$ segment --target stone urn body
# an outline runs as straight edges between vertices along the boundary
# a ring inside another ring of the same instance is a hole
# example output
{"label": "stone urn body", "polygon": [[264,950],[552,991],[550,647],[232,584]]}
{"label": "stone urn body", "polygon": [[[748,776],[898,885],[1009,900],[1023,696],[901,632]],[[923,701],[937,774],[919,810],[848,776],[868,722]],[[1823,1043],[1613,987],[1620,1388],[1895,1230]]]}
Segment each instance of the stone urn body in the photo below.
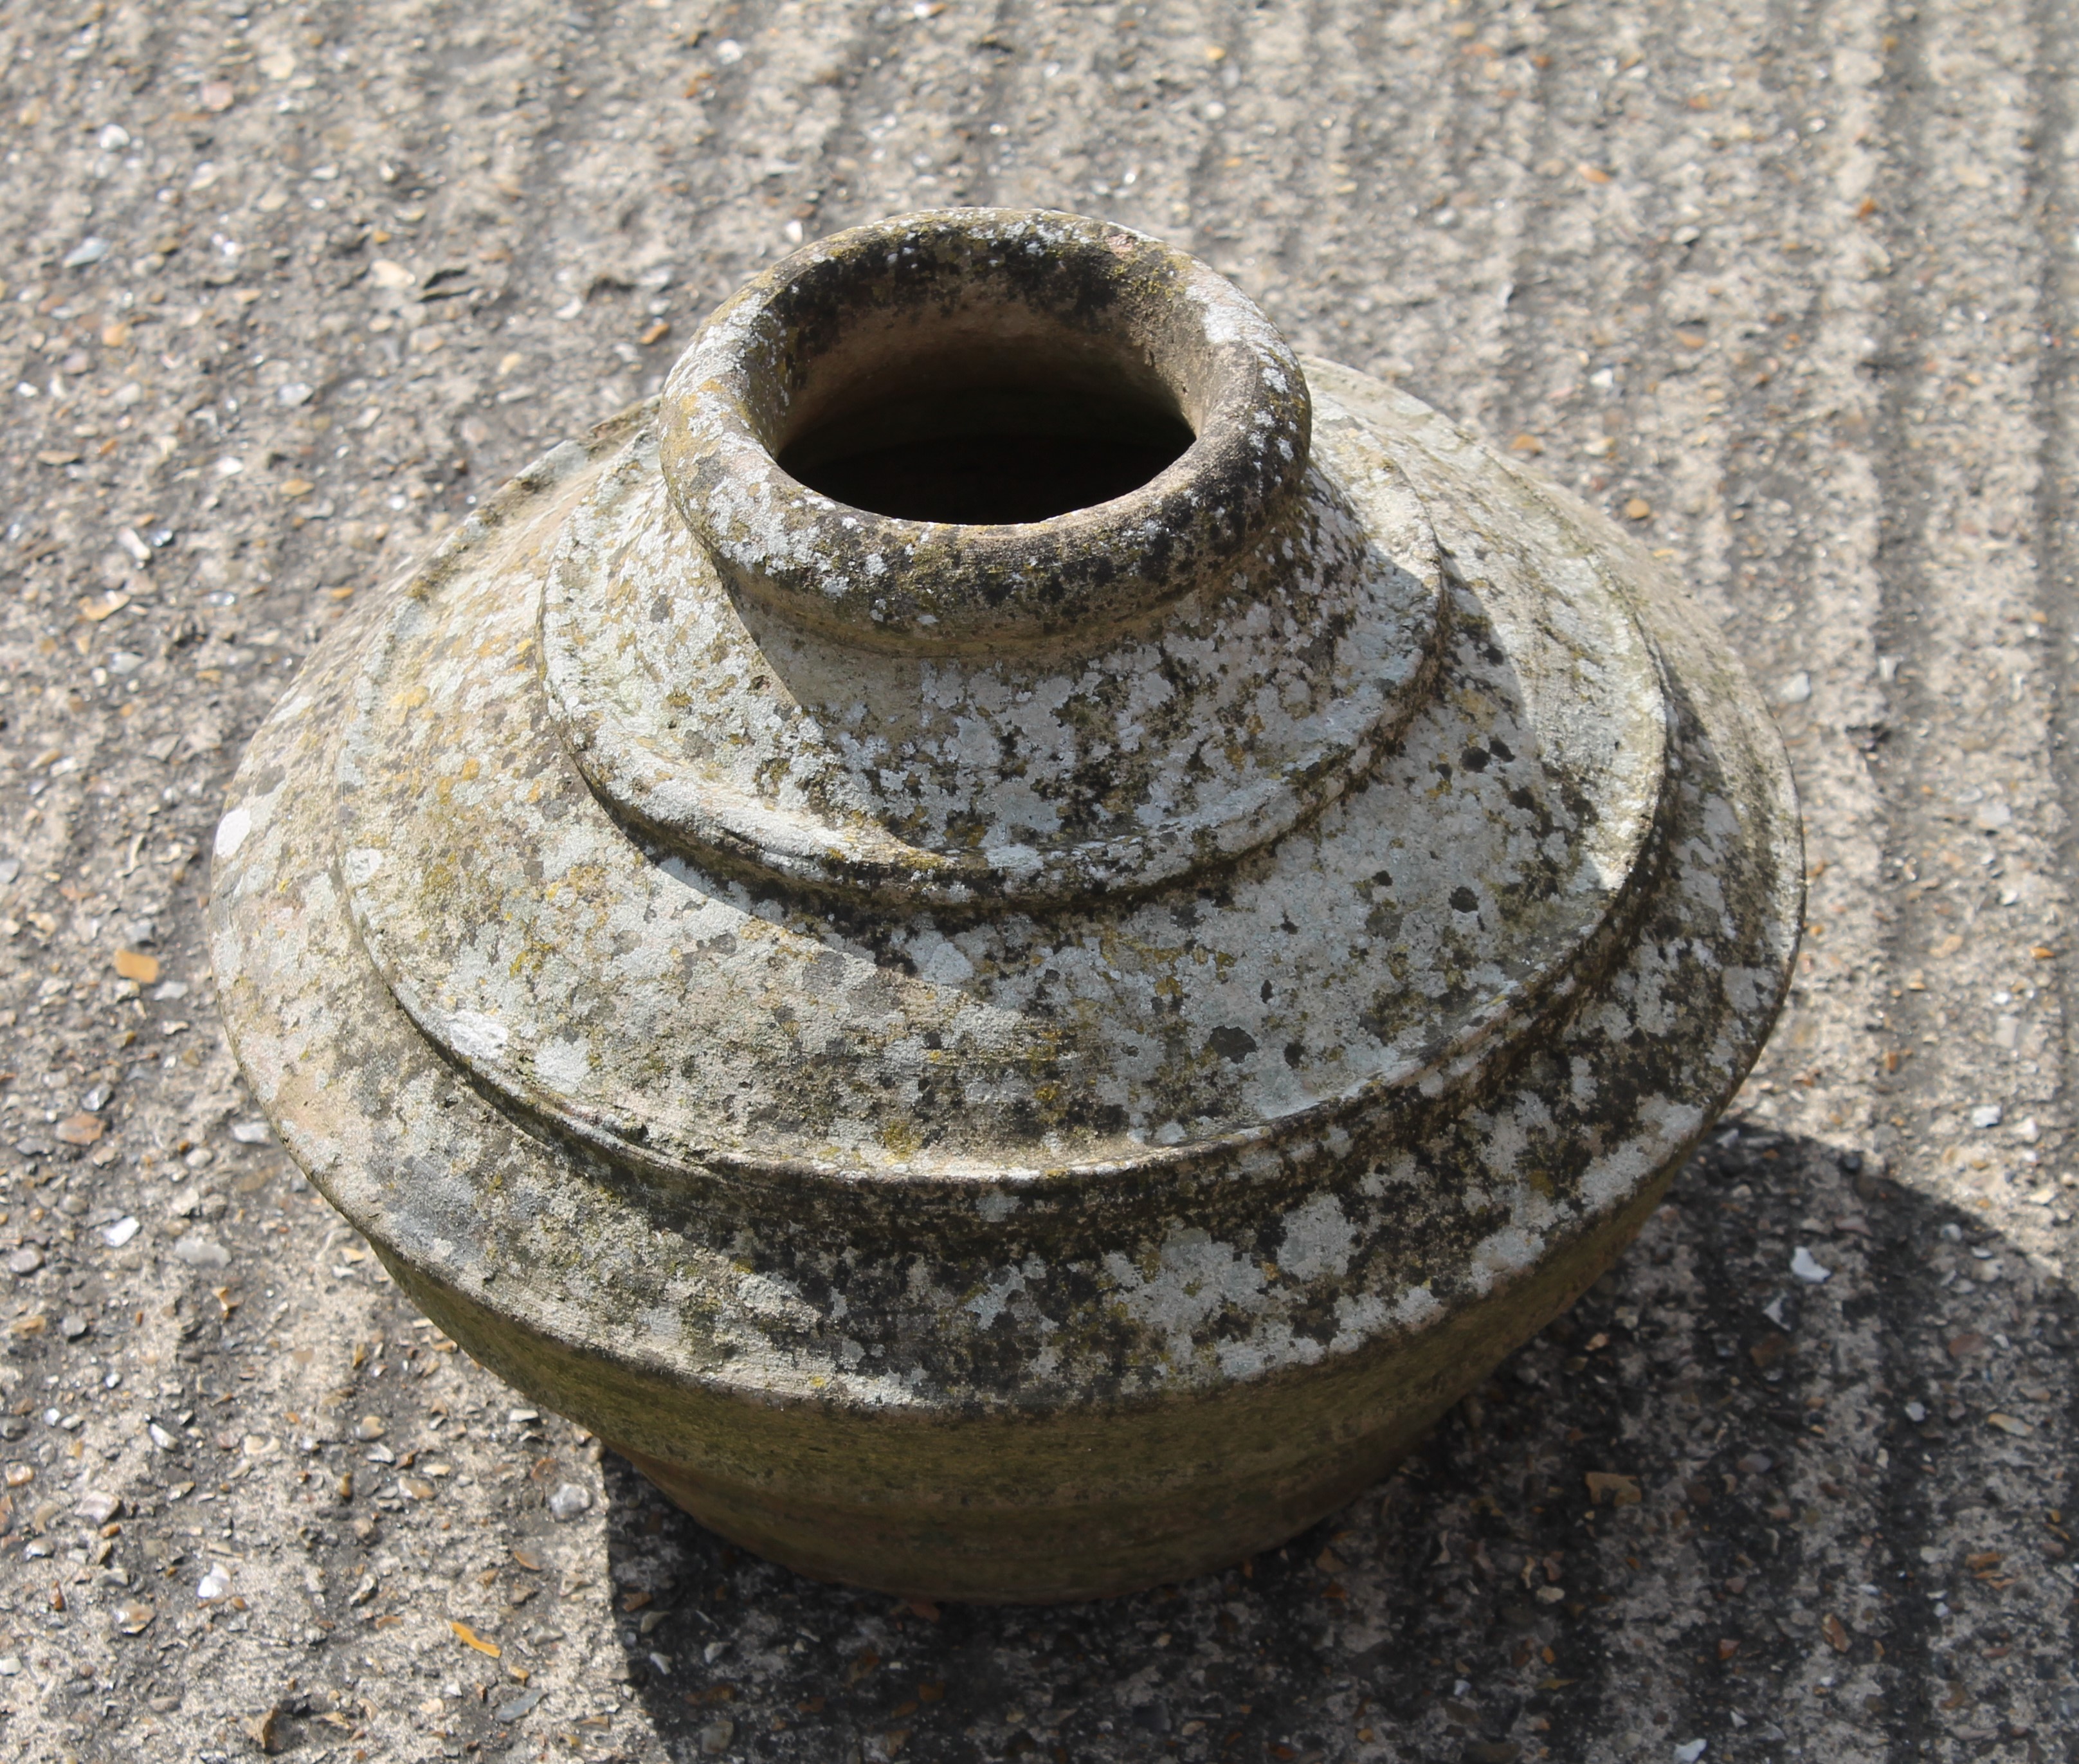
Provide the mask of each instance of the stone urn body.
{"label": "stone urn body", "polygon": [[251,744],[216,838],[213,955],[236,1051],[289,1151],[430,1317],[513,1386],[600,1434],[713,1530],[809,1574],[931,1598],[1045,1601],[1109,1594],[1202,1572],[1281,1540],[1360,1491],[1609,1263],[1753,1062],[1784,993],[1801,904],[1799,826],[1780,743],[1737,665],[1629,539],[1415,401],[1345,367],[1295,357],[1250,303],[1201,264],[1123,228],[1058,215],[949,210],[845,233],[788,258],[713,315],[656,399],[542,457],[326,642]]}

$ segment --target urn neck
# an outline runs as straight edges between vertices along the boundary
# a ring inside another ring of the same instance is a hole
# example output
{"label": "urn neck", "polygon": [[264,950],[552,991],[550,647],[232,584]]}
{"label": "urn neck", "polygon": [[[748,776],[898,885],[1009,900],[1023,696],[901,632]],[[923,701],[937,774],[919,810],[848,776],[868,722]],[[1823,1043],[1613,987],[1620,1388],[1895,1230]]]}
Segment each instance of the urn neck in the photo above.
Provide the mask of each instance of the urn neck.
{"label": "urn neck", "polygon": [[1228,574],[1298,496],[1308,460],[1311,413],[1304,379],[1283,340],[1241,292],[1194,259],[1127,229],[1071,215],[976,209],[938,211],[850,231],[796,254],[752,283],[709,319],[667,383],[662,418],[663,466],[673,504],[729,586],[793,623],[850,642],[913,651],[979,650],[1101,633]]}

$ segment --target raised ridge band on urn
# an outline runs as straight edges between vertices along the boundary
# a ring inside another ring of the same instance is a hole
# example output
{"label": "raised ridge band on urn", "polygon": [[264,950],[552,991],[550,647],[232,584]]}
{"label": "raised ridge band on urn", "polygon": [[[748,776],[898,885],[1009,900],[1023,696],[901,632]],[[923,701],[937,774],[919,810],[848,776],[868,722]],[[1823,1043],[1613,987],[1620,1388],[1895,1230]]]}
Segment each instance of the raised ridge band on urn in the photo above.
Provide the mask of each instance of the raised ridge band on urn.
{"label": "raised ridge band on urn", "polygon": [[864,227],[802,249],[720,308],[655,399],[545,455],[326,642],[252,743],[218,835],[212,947],[233,1045],[285,1144],[416,1302],[487,1367],[608,1440],[715,1530],[809,1573],[935,1598],[1066,1599],[1177,1579],[1274,1544],[1355,1494],[1602,1271],[1752,1064],[1784,994],[1802,904],[1800,830],[1780,743],[1738,665],[1628,537],[1416,401],[1343,366],[1295,357],[1259,311],[1203,264],[1123,228],[1058,214],[953,209]]}

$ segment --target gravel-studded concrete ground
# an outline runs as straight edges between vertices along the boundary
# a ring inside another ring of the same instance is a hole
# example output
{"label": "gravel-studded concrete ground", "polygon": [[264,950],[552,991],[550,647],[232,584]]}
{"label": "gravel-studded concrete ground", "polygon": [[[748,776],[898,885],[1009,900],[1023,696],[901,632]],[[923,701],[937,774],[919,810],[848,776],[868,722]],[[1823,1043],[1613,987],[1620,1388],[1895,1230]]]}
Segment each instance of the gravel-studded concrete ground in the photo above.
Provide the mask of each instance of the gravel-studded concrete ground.
{"label": "gravel-studded concrete ground", "polygon": [[[2075,1173],[2066,1126],[2073,772],[2062,729],[2073,675],[2079,328],[2079,15],[2057,0],[1644,0],[868,4],[12,4],[0,6],[0,666],[1,1464],[0,1754],[24,1758],[412,1758],[1724,1760],[2079,1758],[2071,1532]],[[1293,1546],[1222,1578],[1081,1610],[931,1610],[809,1584],[721,1547],[554,1418],[538,1418],[417,1322],[256,1125],[214,1022],[200,938],[208,832],[239,747],[320,631],[525,457],[651,389],[709,304],[797,239],[901,208],[962,201],[1073,207],[1184,243],[1236,278],[1300,345],[1393,378],[1638,523],[1685,571],[1777,705],[1807,805],[1812,917],[1794,1007],[1736,1109],[1625,1263],[1390,1480]]]}

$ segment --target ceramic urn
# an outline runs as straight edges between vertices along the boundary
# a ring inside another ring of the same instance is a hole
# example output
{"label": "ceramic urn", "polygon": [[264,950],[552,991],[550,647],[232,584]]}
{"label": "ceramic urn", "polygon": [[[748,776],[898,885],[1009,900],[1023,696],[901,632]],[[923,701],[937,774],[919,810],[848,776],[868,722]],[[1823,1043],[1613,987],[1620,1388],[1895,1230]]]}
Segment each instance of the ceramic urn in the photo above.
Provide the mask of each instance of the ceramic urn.
{"label": "ceramic urn", "polygon": [[215,839],[213,959],[236,1052],[287,1149],[425,1312],[512,1386],[596,1432],[708,1527],[807,1574],[933,1599],[1034,1601],[1102,1595],[1208,1570],[1282,1540],[1355,1495],[1607,1266],[1752,1064],[1785,990],[1801,905],[1800,828],[1783,753],[1764,709],[1717,637],[1625,534],[1426,407],[1359,372],[1295,354],[1240,292],[1193,258],[1117,225],[1052,213],[956,209],[843,232],[780,262],[709,318],[656,399],[548,452],[327,639],[250,745]]}

